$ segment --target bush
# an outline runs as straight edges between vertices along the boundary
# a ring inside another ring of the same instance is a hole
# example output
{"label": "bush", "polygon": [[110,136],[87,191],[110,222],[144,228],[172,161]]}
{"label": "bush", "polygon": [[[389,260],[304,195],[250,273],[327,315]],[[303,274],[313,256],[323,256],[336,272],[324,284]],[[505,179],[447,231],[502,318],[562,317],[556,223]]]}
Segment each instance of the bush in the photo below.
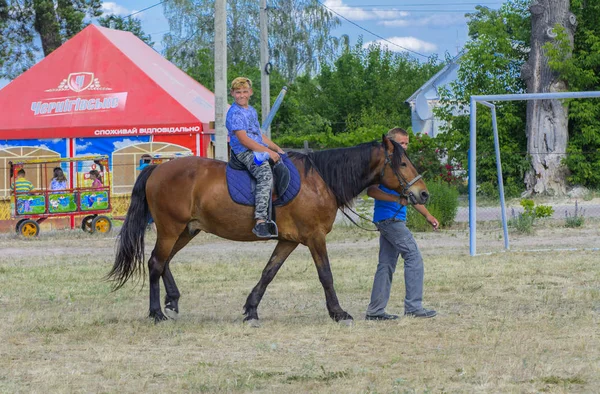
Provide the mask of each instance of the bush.
{"label": "bush", "polygon": [[[439,222],[441,227],[448,227],[454,222],[458,209],[458,198],[459,194],[457,189],[442,181],[427,182],[428,190],[430,194],[430,199],[426,206],[428,210]],[[431,230],[432,228],[425,218],[417,211],[413,207],[409,207],[407,211],[407,226],[413,231],[421,232]]]}
{"label": "bush", "polygon": [[453,186],[459,187],[465,183],[465,179],[466,173],[459,162],[455,160],[449,160],[443,147],[439,140],[420,133],[411,136],[410,144],[408,150],[408,154],[411,160],[417,169],[427,181],[441,180]]}
{"label": "bush", "polygon": [[584,210],[578,208],[578,204],[576,200],[575,205],[575,209],[574,214],[573,216],[569,215],[567,211],[565,211],[565,218],[566,216],[565,226],[569,228],[575,228],[580,227],[584,224],[585,220],[584,215],[583,217],[584,211]]}
{"label": "bush", "polygon": [[512,216],[513,216],[508,222],[508,226],[513,227],[518,233],[525,234],[533,234],[533,225],[534,217],[520,213],[516,216],[513,209]]}
{"label": "bush", "polygon": [[551,206],[541,205],[535,206],[533,200],[527,199],[521,199],[520,204],[525,211],[516,215],[513,209],[512,214],[513,217],[509,220],[508,225],[516,229],[518,233],[529,234],[533,233],[533,228],[534,220],[538,218],[551,217],[555,211]]}

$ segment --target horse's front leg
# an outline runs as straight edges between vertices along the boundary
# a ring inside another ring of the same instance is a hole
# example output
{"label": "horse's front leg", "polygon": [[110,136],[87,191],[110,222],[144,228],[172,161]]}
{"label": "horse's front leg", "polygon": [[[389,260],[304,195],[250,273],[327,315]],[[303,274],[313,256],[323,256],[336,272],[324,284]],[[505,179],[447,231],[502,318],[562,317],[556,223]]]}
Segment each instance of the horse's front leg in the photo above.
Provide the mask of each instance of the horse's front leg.
{"label": "horse's front leg", "polygon": [[297,247],[298,243],[290,241],[280,240],[277,245],[262,273],[260,280],[250,293],[244,306],[245,321],[252,325],[258,326],[258,319],[257,308],[269,284],[273,279],[282,265],[295,248]]}
{"label": "horse's front leg", "polygon": [[325,240],[325,236],[313,241],[308,246],[315,263],[320,281],[324,290],[326,299],[326,303],[330,317],[336,322],[345,321],[352,321],[353,317],[342,309],[340,305],[334,288],[333,279],[327,252]]}

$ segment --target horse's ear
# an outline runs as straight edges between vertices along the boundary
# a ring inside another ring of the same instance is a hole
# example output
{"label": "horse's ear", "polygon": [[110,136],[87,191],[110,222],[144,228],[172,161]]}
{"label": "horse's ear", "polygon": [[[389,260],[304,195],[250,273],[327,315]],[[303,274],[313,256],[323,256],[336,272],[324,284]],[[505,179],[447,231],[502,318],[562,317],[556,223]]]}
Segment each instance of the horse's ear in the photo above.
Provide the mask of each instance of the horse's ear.
{"label": "horse's ear", "polygon": [[389,153],[392,153],[394,149],[394,147],[392,142],[384,133],[382,136],[382,143],[383,145]]}

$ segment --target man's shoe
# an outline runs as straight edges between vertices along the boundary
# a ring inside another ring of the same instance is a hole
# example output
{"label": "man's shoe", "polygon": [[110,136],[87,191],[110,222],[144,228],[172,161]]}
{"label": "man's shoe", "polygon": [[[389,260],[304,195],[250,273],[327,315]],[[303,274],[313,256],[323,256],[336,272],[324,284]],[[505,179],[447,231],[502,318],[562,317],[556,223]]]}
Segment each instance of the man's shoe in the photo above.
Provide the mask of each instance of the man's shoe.
{"label": "man's shoe", "polygon": [[367,320],[381,321],[394,320],[398,319],[399,317],[398,315],[390,314],[384,312],[383,314],[379,315],[369,315],[367,314],[365,318]]}
{"label": "man's shoe", "polygon": [[271,238],[271,233],[269,232],[269,228],[268,223],[264,222],[263,222],[256,224],[252,231],[257,237],[262,238]]}
{"label": "man's shoe", "polygon": [[437,312],[434,310],[423,309],[425,308],[419,310],[410,312],[405,312],[405,316],[419,318],[431,318],[437,315]]}

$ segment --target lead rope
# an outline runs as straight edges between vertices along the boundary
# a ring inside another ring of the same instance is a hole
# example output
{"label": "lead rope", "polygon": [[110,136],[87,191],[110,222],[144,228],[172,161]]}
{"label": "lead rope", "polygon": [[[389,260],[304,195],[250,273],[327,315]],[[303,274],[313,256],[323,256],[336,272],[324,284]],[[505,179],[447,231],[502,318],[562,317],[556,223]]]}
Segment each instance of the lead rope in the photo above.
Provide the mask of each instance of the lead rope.
{"label": "lead rope", "polygon": [[[364,230],[369,231],[380,231],[377,229],[368,229],[364,227],[363,227],[357,223],[340,207],[341,208],[338,208],[350,221],[358,227]],[[377,224],[370,219],[369,219],[361,215],[350,207],[345,207],[357,216],[362,219],[368,222],[372,223],[376,225]],[[395,212],[392,218],[395,218],[398,213],[402,210],[403,206],[401,205],[399,209]]]}

